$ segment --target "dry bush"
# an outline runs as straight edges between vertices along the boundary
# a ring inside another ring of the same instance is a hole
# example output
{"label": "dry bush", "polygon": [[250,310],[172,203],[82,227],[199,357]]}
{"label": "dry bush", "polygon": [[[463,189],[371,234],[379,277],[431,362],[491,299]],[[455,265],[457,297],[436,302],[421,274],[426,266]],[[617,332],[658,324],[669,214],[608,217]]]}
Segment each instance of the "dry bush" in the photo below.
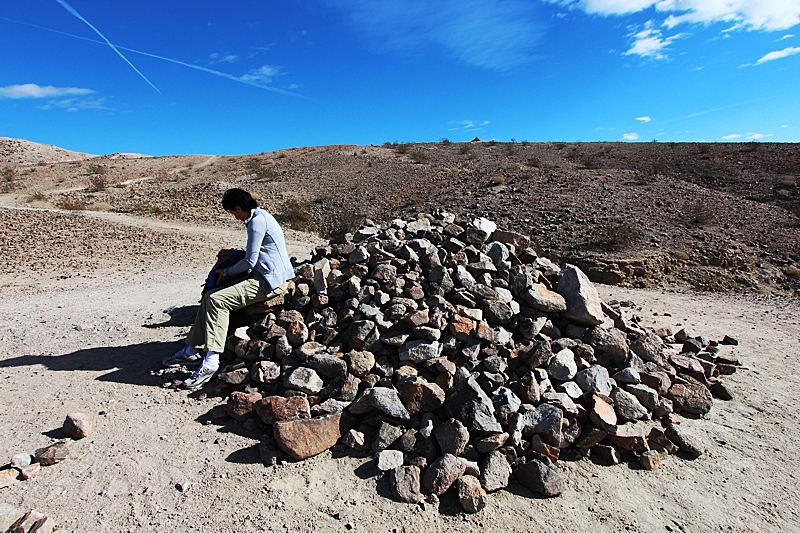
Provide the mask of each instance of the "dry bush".
{"label": "dry bush", "polygon": [[527,164],[532,167],[538,168],[542,168],[542,163],[540,159],[537,157],[531,157],[527,159]]}
{"label": "dry bush", "polygon": [[794,279],[800,279],[800,268],[794,267],[787,269],[787,275],[793,278]]}
{"label": "dry bush", "polygon": [[101,173],[102,174],[94,174],[90,176],[89,181],[89,191],[94,192],[105,190],[108,184],[108,180],[105,174]]}
{"label": "dry bush", "polygon": [[279,219],[291,228],[296,230],[303,231],[308,230],[308,224],[312,217],[310,212],[308,203],[295,198],[291,198],[284,201],[281,205],[279,211]]}
{"label": "dry bush", "polygon": [[3,193],[11,191],[15,185],[15,181],[17,174],[16,170],[12,167],[6,166],[0,172],[0,176],[2,176],[2,180],[0,183],[0,192],[4,192]]}
{"label": "dry bush", "polygon": [[364,215],[353,211],[347,211],[343,212],[335,211],[327,222],[328,229],[325,236],[331,238],[340,236],[354,231],[359,228],[364,221]]}
{"label": "dry bush", "polygon": [[426,164],[430,162],[430,158],[428,154],[424,152],[420,151],[414,151],[409,154],[409,156],[415,163],[422,164]]}
{"label": "dry bush", "polygon": [[57,208],[65,210],[85,210],[86,206],[86,202],[83,199],[66,196],[61,196],[53,203]]}
{"label": "dry bush", "polygon": [[395,142],[393,146],[394,149],[396,153],[402,154],[406,154],[411,146],[407,143],[399,143]]}
{"label": "dry bush", "polygon": [[495,186],[502,185],[506,183],[506,177],[498,174],[491,177],[490,181],[491,185]]}
{"label": "dry bush", "polygon": [[635,245],[640,240],[640,232],[628,222],[623,220],[614,220],[603,226],[596,229],[595,234],[596,241],[602,244],[608,245],[618,249],[629,248]]}
{"label": "dry bush", "polygon": [[715,222],[719,215],[715,207],[712,206],[702,200],[696,200],[687,207],[685,211],[685,214],[691,223],[703,225],[709,225]]}
{"label": "dry bush", "polygon": [[471,154],[472,147],[469,143],[464,143],[463,145],[462,143],[460,150],[459,149],[460,154],[465,155]]}
{"label": "dry bush", "polygon": [[48,199],[47,198],[46,194],[40,191],[35,191],[26,199],[26,203],[31,203],[37,201],[45,201]]}
{"label": "dry bush", "polygon": [[443,144],[443,145],[448,146],[452,143],[451,142],[448,138],[444,137],[439,141]]}

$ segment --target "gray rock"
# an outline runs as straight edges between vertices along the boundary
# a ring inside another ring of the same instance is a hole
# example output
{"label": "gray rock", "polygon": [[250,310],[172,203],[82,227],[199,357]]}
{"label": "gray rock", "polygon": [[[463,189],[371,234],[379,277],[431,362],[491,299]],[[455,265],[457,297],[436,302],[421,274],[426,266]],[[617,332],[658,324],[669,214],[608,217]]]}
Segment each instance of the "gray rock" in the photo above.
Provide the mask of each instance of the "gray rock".
{"label": "gray rock", "polygon": [[400,361],[406,361],[417,364],[428,360],[437,358],[441,356],[442,346],[437,340],[432,342],[423,340],[409,341],[400,349],[399,354]]}
{"label": "gray rock", "polygon": [[377,468],[382,471],[394,470],[394,469],[403,465],[404,457],[403,452],[398,450],[387,450],[389,449],[380,451],[377,458]]}
{"label": "gray rock", "polygon": [[470,436],[468,429],[464,426],[462,422],[454,418],[450,418],[439,425],[433,432],[440,447],[443,453],[448,453],[457,456],[461,455],[469,440]]}
{"label": "gray rock", "polygon": [[562,438],[562,427],[563,413],[559,408],[549,404],[542,404],[535,409],[525,413],[526,421],[524,432],[525,436],[536,434],[541,435],[546,442],[551,445],[557,447],[561,444]]}
{"label": "gray rock", "polygon": [[466,468],[466,464],[453,455],[447,453],[434,461],[425,472],[423,479],[423,491],[426,493],[441,496],[456,480],[462,476]]}
{"label": "gray rock", "polygon": [[588,368],[580,371],[575,376],[574,382],[585,392],[595,394],[600,394],[608,396],[611,392],[612,386],[607,369],[600,365],[593,365]]}
{"label": "gray rock", "polygon": [[397,499],[406,503],[420,503],[424,498],[420,490],[420,469],[415,466],[399,466],[390,472],[389,478],[392,492]]}
{"label": "gray rock", "polygon": [[373,407],[392,417],[404,420],[409,420],[410,416],[402,402],[396,390],[392,388],[384,387],[375,387],[369,390],[369,400]]}
{"label": "gray rock", "polygon": [[510,420],[511,416],[520,409],[522,402],[511,390],[505,387],[500,387],[493,393],[491,398],[494,406],[496,418],[502,422],[500,423],[507,424]]}
{"label": "gray rock", "polygon": [[288,389],[299,390],[308,394],[316,394],[323,388],[323,381],[314,370],[306,367],[298,367],[289,374],[284,381],[284,386]]}
{"label": "gray rock", "polygon": [[65,441],[60,441],[53,444],[36,450],[35,455],[36,462],[40,463],[43,466],[49,466],[65,460],[68,455],[67,445]]}
{"label": "gray rock", "polygon": [[670,425],[665,429],[665,434],[667,438],[678,446],[680,450],[689,454],[694,457],[698,457],[705,453],[706,448],[702,441],[691,433],[676,425]]}
{"label": "gray rock", "polygon": [[342,378],[348,373],[348,364],[341,358],[333,355],[323,354],[311,355],[306,364],[320,375],[330,378]]}
{"label": "gray rock", "polygon": [[567,265],[558,284],[556,292],[565,298],[567,309],[564,316],[580,324],[587,325],[598,325],[603,323],[604,319],[600,297],[595,287],[584,273],[577,267],[573,265]]}
{"label": "gray rock", "polygon": [[615,373],[612,377],[618,384],[636,384],[640,383],[641,379],[638,371],[631,367],[627,367]]}
{"label": "gray rock", "polygon": [[376,454],[386,449],[393,445],[403,434],[403,430],[386,422],[382,422],[377,431],[372,445],[372,449]]}
{"label": "gray rock", "polygon": [[530,490],[546,497],[553,497],[562,493],[566,488],[566,482],[560,470],[553,463],[548,460],[544,460],[532,459],[514,471],[514,477],[521,484]]}
{"label": "gray rock", "polygon": [[12,456],[10,464],[11,468],[19,468],[17,469],[25,468],[31,465],[32,461],[32,456],[28,453],[17,453]]}
{"label": "gray rock", "polygon": [[659,401],[659,395],[655,390],[643,384],[630,384],[625,386],[625,389],[636,397],[643,406],[649,410],[653,411],[658,407]]}
{"label": "gray rock", "polygon": [[574,354],[569,348],[565,348],[556,353],[548,366],[548,373],[551,378],[561,381],[569,381],[575,376],[578,370],[574,355]]}
{"label": "gray rock", "polygon": [[642,405],[634,395],[621,389],[617,388],[612,392],[611,397],[614,401],[614,407],[619,419],[626,421],[641,420],[649,418],[648,410]]}
{"label": "gray rock", "polygon": [[492,492],[507,487],[511,473],[511,467],[505,455],[499,451],[492,451],[485,456],[481,463],[481,470],[480,481],[483,488],[488,492]]}
{"label": "gray rock", "polygon": [[280,365],[272,361],[261,361],[254,363],[250,370],[250,379],[260,383],[274,383],[280,378]]}
{"label": "gray rock", "polygon": [[627,361],[629,357],[629,348],[626,336],[624,332],[616,328],[606,328],[598,326],[589,329],[586,334],[583,340],[597,351],[605,352],[615,363],[623,363]]}
{"label": "gray rock", "polygon": [[493,404],[486,394],[472,376],[456,384],[451,392],[449,401],[445,405],[448,416],[459,419],[471,430],[489,433],[498,433],[503,431],[502,427],[495,417]]}
{"label": "gray rock", "polygon": [[566,311],[567,307],[565,299],[559,294],[550,290],[542,284],[535,283],[522,294],[524,301],[534,308],[547,313],[554,313]]}

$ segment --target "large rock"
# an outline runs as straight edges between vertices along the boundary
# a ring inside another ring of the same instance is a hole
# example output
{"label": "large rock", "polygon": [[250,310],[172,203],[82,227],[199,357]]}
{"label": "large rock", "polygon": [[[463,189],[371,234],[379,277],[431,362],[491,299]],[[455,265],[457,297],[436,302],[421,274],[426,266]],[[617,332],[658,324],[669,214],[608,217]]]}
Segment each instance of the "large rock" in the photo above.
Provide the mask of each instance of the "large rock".
{"label": "large rock", "polygon": [[413,416],[422,412],[430,412],[435,410],[444,405],[445,399],[445,392],[438,384],[429,382],[422,378],[414,376],[399,381],[396,386],[397,391],[405,406],[409,415]]}
{"label": "large rock", "polygon": [[67,416],[63,425],[63,430],[65,434],[75,439],[81,439],[87,437],[92,433],[94,426],[92,419],[88,415],[78,412],[67,414]]}
{"label": "large rock", "polygon": [[511,473],[511,468],[507,458],[502,452],[496,450],[489,453],[483,458],[481,465],[481,474],[480,478],[481,484],[487,492],[492,492],[507,487]]}
{"label": "large rock", "polygon": [[623,363],[627,361],[629,357],[629,347],[626,336],[624,332],[614,327],[610,328],[596,326],[588,329],[583,340],[597,351],[605,352],[615,363]]}
{"label": "large rock", "polygon": [[60,441],[53,444],[36,450],[35,455],[36,461],[43,466],[48,466],[53,465],[66,459],[68,455],[68,451],[66,442]]}
{"label": "large rock", "polygon": [[560,470],[553,463],[548,460],[544,461],[543,460],[533,459],[515,470],[514,475],[515,479],[521,484],[530,490],[546,497],[552,497],[557,496],[566,490],[566,482]]}
{"label": "large rock", "polygon": [[713,397],[709,389],[704,385],[700,383],[687,383],[685,384],[677,383],[671,386],[667,394],[667,398],[672,400],[674,406],[677,411],[684,411],[689,413],[703,415],[710,411],[713,404]]}
{"label": "large rock", "polygon": [[550,290],[542,284],[535,283],[523,293],[524,301],[534,308],[544,312],[551,313],[563,312],[567,310],[566,300],[558,293]]}
{"label": "large rock", "polygon": [[466,464],[455,456],[451,454],[445,454],[433,462],[424,473],[423,480],[423,491],[428,494],[442,495],[455,481],[463,475],[466,468]]}
{"label": "large rock", "polygon": [[432,359],[440,357],[442,352],[442,345],[437,341],[429,342],[431,341],[418,340],[408,342],[400,349],[399,354],[400,361],[405,361],[417,364]]}
{"label": "large rock", "polygon": [[452,390],[450,399],[445,406],[448,416],[459,419],[471,430],[487,433],[499,433],[503,431],[502,426],[495,417],[493,404],[489,398],[473,377],[469,378],[458,383]]}
{"label": "large rock", "polygon": [[462,453],[469,441],[470,436],[469,432],[462,422],[454,418],[451,418],[440,424],[434,431],[434,434],[442,452],[458,456]]}
{"label": "large rock", "polygon": [[304,459],[318,454],[333,446],[341,436],[341,412],[331,415],[317,418],[286,421],[279,421],[274,424],[274,437],[280,449],[295,459]]}
{"label": "large rock", "polygon": [[404,420],[410,419],[410,415],[403,404],[396,390],[392,388],[384,387],[374,387],[369,392],[369,400],[373,407],[392,417]]}
{"label": "large rock", "polygon": [[486,491],[482,488],[479,480],[475,477],[471,475],[464,475],[458,481],[458,497],[464,511],[468,513],[476,513],[485,507],[486,503]]}
{"label": "large rock", "polygon": [[262,399],[261,394],[257,392],[248,394],[240,391],[234,391],[228,398],[226,405],[226,410],[229,416],[240,422],[256,416],[255,403]]}
{"label": "large rock", "polygon": [[604,317],[600,297],[595,287],[584,273],[577,267],[573,265],[567,265],[555,291],[565,299],[567,310],[562,315],[575,322],[585,325],[598,325],[604,323]]}
{"label": "large rock", "polygon": [[397,499],[403,502],[410,503],[420,503],[424,498],[420,490],[420,469],[416,466],[399,466],[390,472],[390,484],[392,492]]}
{"label": "large rock", "polygon": [[268,396],[257,401],[254,406],[255,412],[265,424],[270,425],[278,421],[283,421],[292,420],[300,418],[308,418],[310,415],[310,406],[306,397],[302,396],[291,396],[287,397],[279,396]]}

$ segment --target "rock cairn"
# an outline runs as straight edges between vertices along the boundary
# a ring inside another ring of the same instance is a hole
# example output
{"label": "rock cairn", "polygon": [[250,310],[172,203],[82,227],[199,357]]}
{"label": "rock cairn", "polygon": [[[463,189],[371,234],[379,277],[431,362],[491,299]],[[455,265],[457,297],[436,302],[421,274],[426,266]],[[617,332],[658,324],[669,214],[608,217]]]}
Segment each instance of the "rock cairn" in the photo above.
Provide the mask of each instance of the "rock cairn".
{"label": "rock cairn", "polygon": [[[228,401],[214,409],[214,417],[231,417],[254,426],[271,425],[260,447],[265,464],[273,464],[281,451],[300,461],[338,444],[374,454],[378,469],[388,474],[395,497],[404,502],[432,501],[453,486],[465,511],[477,512],[485,505],[487,493],[507,487],[511,477],[530,490],[548,497],[558,495],[567,487],[558,460],[586,456],[608,463],[619,463],[621,454],[634,454],[645,469],[654,469],[672,452],[701,456],[704,444],[681,428],[678,414],[705,415],[712,407],[712,398],[731,399],[731,392],[718,376],[734,372],[738,361],[716,353],[718,343],[682,331],[646,330],[620,305],[607,305],[581,270],[568,264],[563,268],[535,253],[527,236],[500,229],[484,217],[463,221],[439,211],[411,221],[395,220],[386,226],[368,222],[351,235],[335,239],[297,267],[290,290],[274,300],[244,309],[236,318],[242,324],[228,342],[237,359],[218,375]],[[737,343],[728,336],[720,343]]]}

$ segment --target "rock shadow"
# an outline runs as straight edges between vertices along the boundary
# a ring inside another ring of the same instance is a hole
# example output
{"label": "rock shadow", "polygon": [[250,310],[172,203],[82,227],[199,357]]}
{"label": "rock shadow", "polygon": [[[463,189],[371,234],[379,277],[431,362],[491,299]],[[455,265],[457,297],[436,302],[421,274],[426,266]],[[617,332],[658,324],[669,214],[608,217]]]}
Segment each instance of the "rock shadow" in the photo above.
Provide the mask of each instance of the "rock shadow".
{"label": "rock shadow", "polygon": [[154,329],[164,327],[185,327],[193,325],[199,306],[197,305],[192,305],[188,306],[174,306],[168,308],[163,312],[171,317],[168,320],[160,323],[148,324],[144,324],[142,327]]}

